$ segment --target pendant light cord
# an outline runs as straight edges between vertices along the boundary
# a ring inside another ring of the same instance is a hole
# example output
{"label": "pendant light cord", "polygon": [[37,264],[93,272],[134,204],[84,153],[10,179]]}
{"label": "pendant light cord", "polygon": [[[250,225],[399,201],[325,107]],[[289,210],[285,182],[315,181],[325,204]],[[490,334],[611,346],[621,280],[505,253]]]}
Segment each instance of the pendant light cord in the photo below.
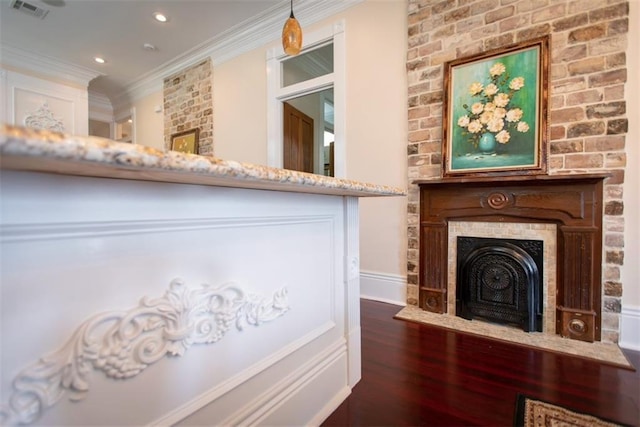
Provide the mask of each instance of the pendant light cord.
{"label": "pendant light cord", "polygon": [[290,16],[290,18],[296,18],[294,17],[293,8],[293,0],[291,0]]}

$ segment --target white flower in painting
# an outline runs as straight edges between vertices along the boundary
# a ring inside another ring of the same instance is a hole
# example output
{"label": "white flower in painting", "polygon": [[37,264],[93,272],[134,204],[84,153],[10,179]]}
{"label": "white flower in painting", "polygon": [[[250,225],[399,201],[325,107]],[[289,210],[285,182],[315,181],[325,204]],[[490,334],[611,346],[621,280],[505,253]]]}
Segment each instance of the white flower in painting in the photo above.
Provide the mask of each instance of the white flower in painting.
{"label": "white flower in painting", "polygon": [[507,111],[505,108],[499,107],[500,108],[495,108],[494,112],[494,116],[499,119],[503,119],[507,115]]}
{"label": "white flower in painting", "polygon": [[485,111],[480,115],[479,119],[481,123],[485,125],[494,119],[494,113],[490,111]]}
{"label": "white flower in painting", "polygon": [[517,130],[520,132],[524,133],[528,131],[529,130],[529,126],[526,122],[522,121],[517,124]]}
{"label": "white flower in painting", "polygon": [[494,104],[498,107],[504,107],[509,103],[510,99],[508,95],[504,93],[500,93],[495,96],[493,100]]}
{"label": "white flower in painting", "polygon": [[495,137],[496,141],[502,144],[507,144],[510,139],[510,135],[508,131],[504,130],[498,132]]}
{"label": "white flower in painting", "polygon": [[494,119],[487,123],[487,128],[490,132],[495,133],[499,132],[500,131],[504,128],[504,122],[503,120],[494,118]]}
{"label": "white flower in painting", "polygon": [[478,82],[474,82],[474,83],[470,85],[469,90],[470,95],[474,96],[475,95],[479,94],[483,90],[483,86],[482,84]]}
{"label": "white flower in painting", "polygon": [[515,108],[510,110],[509,110],[506,115],[506,120],[513,123],[521,120],[523,116],[523,111],[519,108]]}
{"label": "white flower in painting", "polygon": [[469,117],[466,114],[458,119],[458,126],[462,127],[463,128],[467,127],[469,125],[470,121]]}
{"label": "white flower in painting", "polygon": [[499,88],[494,84],[492,82],[485,87],[484,92],[486,96],[490,97],[494,95],[499,92]]}
{"label": "white flower in painting", "polygon": [[471,112],[476,115],[477,115],[483,112],[484,106],[481,102],[475,102],[471,107]]}
{"label": "white flower in painting", "polygon": [[502,75],[506,70],[504,64],[500,63],[495,63],[490,69],[490,75],[494,77]]}
{"label": "white flower in painting", "polygon": [[509,85],[509,88],[516,91],[522,89],[520,88],[524,87],[524,78],[522,77],[517,77],[513,79],[512,80]]}
{"label": "white flower in painting", "polygon": [[485,105],[484,110],[487,111],[494,111],[496,108],[495,104],[492,102],[487,102]]}
{"label": "white flower in painting", "polygon": [[470,133],[479,133],[483,128],[482,124],[477,120],[475,120],[470,122],[467,128]]}

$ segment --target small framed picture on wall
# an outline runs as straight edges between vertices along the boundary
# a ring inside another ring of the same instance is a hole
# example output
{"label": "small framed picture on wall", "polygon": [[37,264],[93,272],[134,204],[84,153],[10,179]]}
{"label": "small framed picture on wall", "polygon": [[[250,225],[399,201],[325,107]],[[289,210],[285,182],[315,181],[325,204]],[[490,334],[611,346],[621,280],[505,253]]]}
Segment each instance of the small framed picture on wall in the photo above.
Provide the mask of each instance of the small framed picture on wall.
{"label": "small framed picture on wall", "polygon": [[199,128],[195,128],[177,133],[171,135],[171,150],[185,153],[194,154],[198,154],[199,132]]}

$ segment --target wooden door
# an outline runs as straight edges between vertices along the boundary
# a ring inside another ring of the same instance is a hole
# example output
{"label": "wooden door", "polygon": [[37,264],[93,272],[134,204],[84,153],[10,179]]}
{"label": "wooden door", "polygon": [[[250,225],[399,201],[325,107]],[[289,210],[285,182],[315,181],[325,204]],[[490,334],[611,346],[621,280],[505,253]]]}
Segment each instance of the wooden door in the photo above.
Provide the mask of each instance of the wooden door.
{"label": "wooden door", "polygon": [[313,119],[285,102],[283,110],[284,115],[283,136],[283,168],[287,169],[313,173],[314,169],[313,159],[314,157],[314,123]]}

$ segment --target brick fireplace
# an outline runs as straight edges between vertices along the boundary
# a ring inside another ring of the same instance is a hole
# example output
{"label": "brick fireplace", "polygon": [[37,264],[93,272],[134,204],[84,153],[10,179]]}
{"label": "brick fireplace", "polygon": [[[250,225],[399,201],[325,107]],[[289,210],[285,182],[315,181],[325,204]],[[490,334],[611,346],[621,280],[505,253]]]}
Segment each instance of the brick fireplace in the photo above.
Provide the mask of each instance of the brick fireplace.
{"label": "brick fireplace", "polygon": [[[408,109],[407,166],[409,198],[407,209],[407,305],[414,307],[424,304],[421,277],[424,267],[420,252],[420,187],[414,182],[430,180],[439,182],[443,179],[442,154],[443,137],[444,63],[450,61],[547,35],[550,39],[550,66],[548,104],[547,170],[550,175],[583,174],[601,173],[610,175],[603,184],[603,220],[601,261],[600,332],[602,342],[616,343],[619,339],[620,318],[623,290],[636,285],[622,282],[620,267],[625,263],[625,212],[623,198],[625,171],[627,167],[626,138],[628,123],[624,93],[627,79],[627,57],[631,48],[628,40],[629,4],[626,0],[594,1],[558,0],[548,1],[513,0],[498,2],[479,0],[409,0],[407,11],[407,77]],[[494,176],[495,183],[500,184],[504,178]],[[450,217],[450,224],[458,220]],[[472,222],[466,218],[462,222]]]}
{"label": "brick fireplace", "polygon": [[[455,298],[455,282],[451,283],[450,272],[456,261],[450,251],[450,222],[514,223],[528,225],[535,230],[538,223],[556,229],[555,264],[550,270],[556,272],[553,278],[554,288],[544,290],[549,299],[546,306],[555,309],[555,315],[546,313],[546,330],[553,330],[561,336],[588,342],[601,341],[602,245],[603,185],[606,174],[515,176],[496,178],[446,178],[438,181],[428,180],[414,182],[420,187],[420,246],[419,307],[430,312],[453,315],[450,301]],[[508,237],[515,238],[530,238],[516,228]],[[549,325],[552,318],[555,322],[554,328]]]}

